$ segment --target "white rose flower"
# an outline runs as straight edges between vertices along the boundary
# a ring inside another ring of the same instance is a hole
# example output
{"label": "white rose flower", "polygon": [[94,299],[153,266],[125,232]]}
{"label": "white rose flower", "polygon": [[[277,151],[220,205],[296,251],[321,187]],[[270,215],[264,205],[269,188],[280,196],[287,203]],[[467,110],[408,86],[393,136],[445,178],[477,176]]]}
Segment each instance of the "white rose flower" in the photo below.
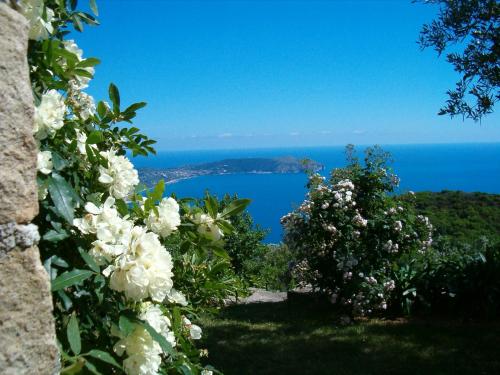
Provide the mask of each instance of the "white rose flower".
{"label": "white rose flower", "polygon": [[188,328],[190,333],[190,337],[194,340],[196,340],[201,339],[202,335],[202,329],[198,326],[194,324],[192,324],[190,320],[188,318],[184,317],[183,318],[183,322],[186,328]]}
{"label": "white rose flower", "polygon": [[170,292],[167,296],[167,299],[169,302],[178,304],[182,306],[187,306],[188,303],[186,298],[182,292],[175,290],[177,289],[172,288]]}
{"label": "white rose flower", "polygon": [[79,130],[76,130],[77,148],[82,155],[86,155],[86,145],[87,137],[86,133],[83,132]]}
{"label": "white rose flower", "polygon": [[[21,9],[21,13],[25,16],[29,23],[30,28],[28,38],[34,40],[47,39],[54,30],[51,23],[54,18],[54,10],[44,6],[44,0],[21,0],[19,3]],[[44,11],[46,17],[44,20]]]}
{"label": "white rose flower", "polygon": [[[78,46],[74,40],[64,40],[63,43],[66,50],[72,53],[77,57],[78,61],[83,61],[83,52]],[[84,89],[88,87],[88,83],[90,82],[90,78],[81,76],[77,76],[76,78],[70,81],[70,86],[73,91],[79,91]],[[93,75],[94,73],[94,67],[86,67],[82,69]]]}
{"label": "white rose flower", "polygon": [[100,175],[98,180],[103,184],[109,186],[110,193],[113,197],[121,199],[126,198],[133,190],[135,186],[139,183],[138,172],[134,168],[131,162],[124,156],[120,155],[116,155],[116,151],[112,150],[104,151],[100,153],[108,162],[108,167],[106,168],[102,166],[99,167]]}
{"label": "white rose flower", "polygon": [[149,216],[145,221],[148,228],[157,234],[164,238],[169,236],[173,231],[177,230],[177,228],[181,223],[179,211],[179,206],[177,202],[173,198],[169,197],[170,198],[164,198],[157,207],[159,216],[157,216],[153,209],[150,211]]}
{"label": "white rose flower", "polygon": [[144,320],[160,334],[174,347],[176,346],[175,338],[174,333],[171,329],[171,323],[169,318],[165,316],[159,307],[149,302],[147,302],[142,304],[141,309],[142,311],[139,317],[142,320]]}
{"label": "white rose flower", "polygon": [[80,91],[76,91],[72,90],[70,94],[71,102],[73,106],[74,111],[78,117],[85,121],[96,113],[96,106],[93,97],[84,92]]}
{"label": "white rose flower", "polygon": [[51,173],[53,168],[52,155],[50,151],[39,151],[37,155],[37,169],[42,173],[47,175]]}
{"label": "white rose flower", "polygon": [[[196,213],[192,221],[198,225],[198,232],[203,234],[215,241],[219,240],[225,235],[222,231],[217,225],[212,217],[206,214],[202,213]],[[218,219],[220,219],[220,214],[218,214]]]}
{"label": "white rose flower", "polygon": [[130,241],[130,234],[133,227],[133,223],[126,219],[120,217],[119,213],[114,206],[115,201],[113,197],[109,197],[100,208],[89,202],[85,205],[85,209],[89,213],[82,218],[74,219],[73,224],[84,234],[96,234],[97,240],[92,243],[93,246],[89,253],[95,260],[100,265],[110,262],[115,258],[128,250]]}
{"label": "white rose flower", "polygon": [[403,225],[401,221],[397,221],[394,223],[394,227],[395,231],[400,232],[402,230],[403,226]]}
{"label": "white rose flower", "polygon": [[113,334],[121,338],[114,346],[114,350],[119,357],[126,353],[128,357],[123,362],[123,367],[126,374],[131,375],[157,375],[162,361],[161,355],[162,351],[161,347],[142,326],[137,326],[132,333],[125,337],[122,336],[116,329],[112,329]]}
{"label": "white rose flower", "polygon": [[161,302],[166,298],[173,286],[172,277],[173,276],[172,269],[173,265],[170,253],[162,246],[157,235],[151,232],[147,232],[145,228],[137,226],[132,229],[130,243],[127,252],[116,258],[115,262],[104,271],[105,276],[110,275],[110,287],[117,291],[124,292],[126,297],[133,300],[138,301],[145,299],[149,297],[154,301]]}
{"label": "white rose flower", "polygon": [[207,369],[203,369],[201,372],[201,375],[213,375],[213,371]]}
{"label": "white rose flower", "polygon": [[43,94],[39,106],[35,107],[34,120],[34,129],[35,137],[40,140],[44,139],[49,136],[52,137],[55,135],[56,131],[62,128],[64,124],[64,118],[66,111],[66,107],[63,96],[55,90],[52,89]]}

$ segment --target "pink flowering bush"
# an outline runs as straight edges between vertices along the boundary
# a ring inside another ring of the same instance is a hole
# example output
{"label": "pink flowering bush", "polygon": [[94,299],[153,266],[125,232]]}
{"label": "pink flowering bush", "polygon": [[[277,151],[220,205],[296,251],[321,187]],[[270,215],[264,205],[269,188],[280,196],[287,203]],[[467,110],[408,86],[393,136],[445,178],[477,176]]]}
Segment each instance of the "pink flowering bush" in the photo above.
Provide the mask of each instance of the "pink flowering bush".
{"label": "pink flowering bush", "polygon": [[410,288],[401,290],[394,277],[396,271],[415,255],[426,251],[432,243],[432,226],[426,217],[416,215],[414,209],[414,198],[412,194],[400,196],[391,195],[400,182],[387,166],[389,156],[378,147],[367,148],[363,162],[358,161],[352,146],[347,147],[348,165],[344,168],[334,169],[329,180],[316,174],[310,176],[306,200],[297,209],[283,217],[284,241],[297,256],[297,265],[294,274],[299,276],[302,283],[309,284],[327,294],[332,304],[337,304],[354,315],[367,315],[388,309],[390,304],[401,300],[400,296],[414,293]]}

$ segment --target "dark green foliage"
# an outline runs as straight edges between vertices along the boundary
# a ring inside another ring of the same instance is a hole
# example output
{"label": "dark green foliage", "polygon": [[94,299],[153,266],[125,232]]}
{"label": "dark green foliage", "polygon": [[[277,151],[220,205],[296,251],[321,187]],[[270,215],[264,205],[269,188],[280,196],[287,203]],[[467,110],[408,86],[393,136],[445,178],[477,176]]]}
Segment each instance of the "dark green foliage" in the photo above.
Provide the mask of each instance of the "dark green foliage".
{"label": "dark green foliage", "polygon": [[245,260],[243,264],[248,279],[253,286],[270,290],[276,290],[285,291],[293,286],[289,270],[291,265],[294,264],[294,256],[285,244],[270,244],[266,246],[260,246],[249,259]]}
{"label": "dark green foliage", "polygon": [[[268,233],[268,231],[263,229],[259,226],[254,224],[253,219],[247,210],[232,217],[230,221],[235,231],[225,238],[224,248],[231,258],[231,262],[237,274],[249,281],[252,277],[251,273],[245,266],[245,262],[250,259],[268,249],[262,242]],[[237,199],[236,195],[233,197],[226,195],[220,203],[223,208],[230,206],[233,201]]]}
{"label": "dark green foliage", "polygon": [[[411,307],[412,312],[481,317],[496,317],[500,312],[500,243],[492,244],[485,240],[479,240],[469,244],[452,244],[448,241],[441,239],[436,242],[433,247],[419,257],[409,260],[407,270],[396,271],[398,284],[414,291],[414,296],[409,296],[414,303]],[[404,307],[406,302],[403,296],[400,302]]]}
{"label": "dark green foliage", "polygon": [[481,193],[468,193],[457,191],[443,191],[438,193],[428,192],[422,192],[416,193],[416,208],[419,213],[428,216],[435,228],[435,236],[444,236],[453,241],[458,243],[475,241],[482,236],[488,237],[491,241],[496,242],[500,241],[500,195]]}
{"label": "dark green foliage", "polygon": [[[492,112],[495,104],[500,98],[500,5],[497,0],[414,0],[428,4],[438,4],[440,8],[438,16],[432,23],[424,25],[420,34],[419,43],[422,48],[433,47],[440,55],[446,50],[452,50],[447,56],[447,60],[461,76],[454,89],[448,91],[448,99],[445,106],[440,110],[439,115],[447,114],[451,116],[460,115],[465,118],[470,118],[476,121],[481,119],[485,115]],[[457,48],[457,45],[466,45],[462,48]]]}

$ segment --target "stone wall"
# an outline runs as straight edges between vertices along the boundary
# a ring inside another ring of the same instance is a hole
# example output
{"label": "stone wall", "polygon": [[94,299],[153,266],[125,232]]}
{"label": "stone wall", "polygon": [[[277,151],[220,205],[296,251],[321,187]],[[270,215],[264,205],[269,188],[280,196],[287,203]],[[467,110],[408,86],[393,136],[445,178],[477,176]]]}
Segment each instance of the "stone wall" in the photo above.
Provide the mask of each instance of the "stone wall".
{"label": "stone wall", "polygon": [[39,251],[36,245],[39,239],[37,227],[29,223],[38,212],[36,177],[36,163],[37,147],[32,135],[33,123],[33,101],[27,61],[28,27],[25,18],[6,3],[0,0],[0,214],[0,374],[5,375],[40,374],[53,374],[58,372],[58,354],[52,310],[53,309],[49,278],[41,263]]}

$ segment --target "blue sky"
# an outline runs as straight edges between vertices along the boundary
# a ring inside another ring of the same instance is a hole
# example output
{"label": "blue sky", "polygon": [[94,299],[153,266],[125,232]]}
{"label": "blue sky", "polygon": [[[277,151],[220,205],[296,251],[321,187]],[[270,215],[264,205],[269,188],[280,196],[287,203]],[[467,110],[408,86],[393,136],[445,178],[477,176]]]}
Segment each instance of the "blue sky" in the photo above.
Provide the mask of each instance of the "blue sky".
{"label": "blue sky", "polygon": [[451,66],[431,50],[421,51],[416,42],[422,24],[431,21],[436,13],[436,8],[407,0],[337,1],[234,1],[102,0],[98,2],[101,27],[86,28],[85,33],[73,35],[87,57],[94,56],[102,59],[89,91],[97,99],[106,98],[108,82],[114,82],[120,89],[123,104],[146,100],[148,106],[137,116],[136,125],[157,141],[159,150],[240,148],[358,144],[448,143],[461,142],[500,142],[500,114],[489,115],[481,124],[438,116],[437,111],[446,98],[445,91],[453,87],[457,77]]}

